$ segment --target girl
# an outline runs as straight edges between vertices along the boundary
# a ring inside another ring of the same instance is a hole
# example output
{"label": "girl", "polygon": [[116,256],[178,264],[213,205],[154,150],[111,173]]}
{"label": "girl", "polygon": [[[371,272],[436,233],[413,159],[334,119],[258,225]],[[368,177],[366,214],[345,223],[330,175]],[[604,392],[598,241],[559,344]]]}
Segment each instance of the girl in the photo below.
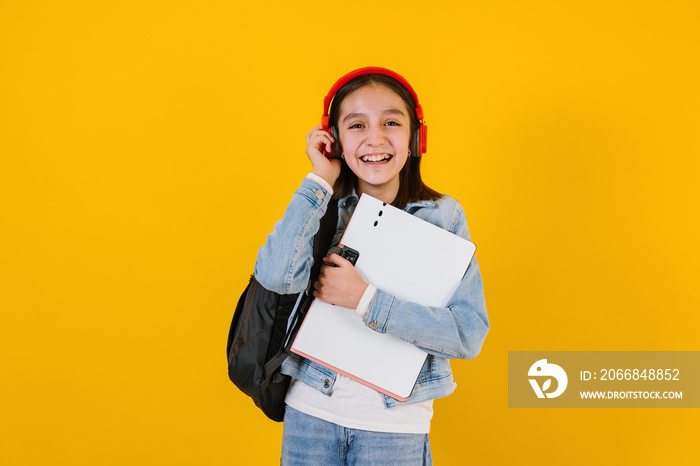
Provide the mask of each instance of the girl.
{"label": "girl", "polygon": [[[411,342],[429,354],[408,400],[400,402],[296,354],[291,355],[282,366],[282,372],[293,377],[286,398],[282,452],[282,464],[431,464],[429,433],[433,399],[449,395],[455,387],[448,358],[476,358],[489,328],[479,267],[475,257],[446,308],[430,307],[400,300],[366,282],[349,262],[338,255],[338,244],[360,196],[365,193],[467,239],[469,235],[464,212],[457,201],[426,186],[420,176],[420,156],[425,150],[425,129],[422,121],[422,109],[410,85],[398,74],[384,68],[362,68],[341,78],[326,98],[324,112],[333,99],[327,119],[330,133],[321,125],[308,132],[306,153],[314,167],[296,191],[281,221],[277,223],[258,254],[255,270],[256,279],[266,288],[282,294],[298,293],[307,287],[313,259],[313,239],[331,197],[338,199],[338,224],[329,254],[324,261],[337,267],[323,267],[320,277],[314,284],[314,296],[330,303],[354,309],[356,316],[374,331],[392,334]],[[334,154],[328,159],[323,152]]]}

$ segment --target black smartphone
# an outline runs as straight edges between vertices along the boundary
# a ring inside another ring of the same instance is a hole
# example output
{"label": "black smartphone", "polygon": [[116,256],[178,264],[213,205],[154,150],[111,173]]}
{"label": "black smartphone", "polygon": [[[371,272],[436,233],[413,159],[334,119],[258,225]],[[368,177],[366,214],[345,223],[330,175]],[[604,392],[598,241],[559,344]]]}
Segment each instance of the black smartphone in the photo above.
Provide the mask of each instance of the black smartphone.
{"label": "black smartphone", "polygon": [[340,256],[344,258],[350,262],[354,267],[359,257],[359,252],[353,249],[346,246],[344,246],[341,251]]}
{"label": "black smartphone", "polygon": [[[350,262],[354,267],[359,257],[359,252],[351,248],[344,246],[341,250],[339,255]],[[338,267],[338,266],[332,263],[324,263],[325,266]]]}

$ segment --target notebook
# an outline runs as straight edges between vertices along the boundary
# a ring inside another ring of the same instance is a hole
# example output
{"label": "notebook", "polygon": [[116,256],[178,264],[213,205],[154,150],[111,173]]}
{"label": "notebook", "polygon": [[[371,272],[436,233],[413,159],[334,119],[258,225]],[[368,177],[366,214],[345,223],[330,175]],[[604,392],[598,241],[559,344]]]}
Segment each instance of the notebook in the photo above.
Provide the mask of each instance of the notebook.
{"label": "notebook", "polygon": [[[355,267],[365,281],[401,300],[414,302],[422,305],[444,307],[457,288],[468,267],[476,249],[473,243],[370,196],[363,193],[340,243],[357,251],[359,255]],[[428,354],[411,343],[387,333],[381,333],[367,327],[352,309],[327,303],[317,298],[313,302],[291,347],[292,351],[400,401],[405,401],[411,392]]]}

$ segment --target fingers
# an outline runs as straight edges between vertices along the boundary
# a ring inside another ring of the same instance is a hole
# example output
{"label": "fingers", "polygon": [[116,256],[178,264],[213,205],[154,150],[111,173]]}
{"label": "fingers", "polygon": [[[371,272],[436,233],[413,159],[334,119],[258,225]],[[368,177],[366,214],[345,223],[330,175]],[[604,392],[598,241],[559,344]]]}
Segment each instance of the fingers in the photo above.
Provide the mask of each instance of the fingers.
{"label": "fingers", "polygon": [[313,136],[308,146],[310,148],[316,149],[319,153],[326,152],[330,153],[333,140],[332,136],[322,131],[323,134],[320,133]]}
{"label": "fingers", "polygon": [[338,305],[350,308],[356,308],[366,290],[368,285],[349,261],[336,254],[333,254],[323,259],[326,266],[321,268],[321,273],[313,285],[313,296],[331,304]]}
{"label": "fingers", "polygon": [[352,264],[346,259],[335,253],[334,253],[327,257],[324,257],[324,262],[331,263],[336,265],[340,267],[352,266]]}
{"label": "fingers", "polygon": [[339,175],[341,170],[341,165],[340,160],[333,160],[326,156],[323,152],[331,153],[332,144],[336,141],[329,132],[323,130],[319,124],[306,135],[307,146],[306,153],[313,166],[313,173],[324,179],[329,185],[333,186]]}
{"label": "fingers", "polygon": [[[318,279],[314,282],[313,286],[314,290],[313,295],[321,299],[326,300],[328,297],[328,292],[333,289],[332,285],[331,287],[332,277],[326,275],[326,267],[322,267]],[[330,257],[324,257],[323,259],[326,264],[330,266],[333,265],[330,261]],[[329,270],[331,275],[335,272],[330,270]]]}
{"label": "fingers", "polygon": [[321,124],[309,132],[306,137],[307,146],[315,148],[320,151],[322,147],[326,146],[325,147],[326,151],[330,153],[331,145],[335,140],[330,133],[322,129]]}
{"label": "fingers", "polygon": [[314,287],[313,296],[328,302],[331,302],[328,295],[328,291],[325,284],[320,283],[324,279],[320,278],[314,283]]}
{"label": "fingers", "polygon": [[319,125],[315,127],[306,135],[306,140],[307,144],[309,144],[311,140],[312,135],[316,132],[322,130],[322,125]]}

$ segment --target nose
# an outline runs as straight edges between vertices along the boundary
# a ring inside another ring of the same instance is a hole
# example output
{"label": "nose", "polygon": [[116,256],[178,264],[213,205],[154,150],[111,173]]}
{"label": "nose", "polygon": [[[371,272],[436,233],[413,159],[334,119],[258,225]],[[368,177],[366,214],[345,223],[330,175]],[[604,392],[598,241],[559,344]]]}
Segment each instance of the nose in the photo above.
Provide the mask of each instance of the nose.
{"label": "nose", "polygon": [[384,131],[384,127],[380,124],[373,124],[375,125],[370,125],[366,134],[366,138],[365,143],[373,147],[381,146],[386,140],[386,136]]}

